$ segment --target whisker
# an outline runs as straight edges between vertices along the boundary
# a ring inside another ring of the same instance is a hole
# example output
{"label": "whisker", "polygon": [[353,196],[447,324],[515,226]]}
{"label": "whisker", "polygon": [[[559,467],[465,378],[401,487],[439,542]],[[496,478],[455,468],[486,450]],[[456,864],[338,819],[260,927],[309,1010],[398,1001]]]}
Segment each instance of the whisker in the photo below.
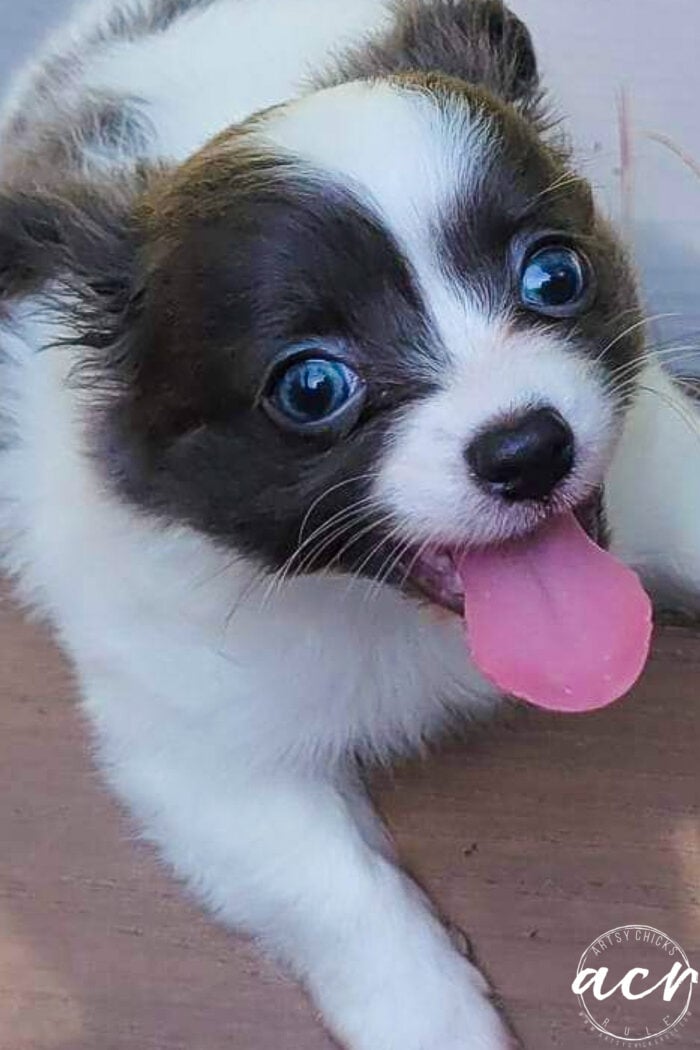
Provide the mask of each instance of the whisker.
{"label": "whisker", "polygon": [[[364,512],[360,509],[351,507],[345,509],[344,514],[337,516],[336,522],[329,522],[325,529],[318,530],[322,535],[315,534],[307,539],[301,547],[295,549],[289,557],[271,578],[261,604],[261,609],[276,591],[280,590],[293,571],[295,575],[301,575],[325,549],[339,538],[353,526],[357,520],[364,520]],[[320,540],[315,547],[311,547],[312,540]],[[329,535],[322,536],[329,528],[331,530]],[[298,562],[299,556],[303,553],[304,557]]]}
{"label": "whisker", "polygon": [[351,590],[353,585],[360,579],[365,568],[372,560],[376,554],[384,545],[391,544],[395,538],[399,535],[400,527],[395,525],[376,543],[362,559],[361,563],[353,565],[351,575],[351,580],[346,592],[347,594]]}
{"label": "whisker", "polygon": [[[360,524],[366,523],[366,527],[361,530],[359,535],[353,534],[352,542],[348,541],[351,547],[354,543],[356,538],[360,538],[365,532],[377,527],[379,523],[383,522],[384,518],[380,518],[379,521],[374,520],[367,523],[367,515],[363,513],[357,515],[340,529],[335,531],[330,537],[326,537],[323,542],[314,549],[311,555],[307,554],[303,561],[297,569],[299,573],[309,568],[320,555],[325,550],[330,546],[354,525],[358,518]],[[346,546],[343,546],[334,557],[334,561],[342,557],[346,550]]]}
{"label": "whisker", "polygon": [[413,541],[409,538],[404,544],[397,544],[395,557],[389,556],[380,568],[368,595],[368,600],[372,600],[379,592],[384,584],[394,571],[401,563],[404,558],[413,545]]}
{"label": "whisker", "polygon": [[[627,393],[637,385],[637,374],[645,363],[655,361],[670,362],[678,358],[684,358],[687,353],[695,349],[695,346],[689,344],[665,348],[660,350],[653,349],[649,351],[639,360],[628,362],[614,370],[608,377],[609,387],[614,393],[621,395],[623,391]],[[692,379],[694,376],[683,376],[677,373],[671,373],[673,380],[678,381],[685,379]]]}
{"label": "whisker", "polygon": [[[353,518],[337,528],[311,551],[306,556],[303,561],[295,570],[295,574],[299,575],[309,570],[314,561],[319,558],[324,551],[352,528],[358,518],[362,521],[366,521],[366,517],[358,513]],[[334,555],[330,563],[322,569],[326,574],[350,548],[365,535],[373,530],[382,526],[393,517],[389,512],[379,518],[372,521],[351,535],[339,552]],[[287,572],[283,578],[277,580],[276,586],[268,590],[267,598],[282,586],[289,573]]]}
{"label": "whisker", "polygon": [[526,213],[535,208],[537,204],[549,196],[565,189],[570,185],[579,184],[581,180],[580,176],[575,172],[570,169],[567,169],[542,190],[530,198],[524,209]]}
{"label": "whisker", "polygon": [[297,546],[276,575],[287,576],[295,562],[312,543],[330,529],[344,519],[358,515],[367,507],[373,505],[375,499],[371,496],[366,496],[347,507],[340,509],[323,522],[302,542]]}
{"label": "whisker", "polygon": [[[401,548],[405,533],[402,525],[395,525],[383,539],[381,543],[376,544],[353,574],[357,580],[362,570],[369,561],[373,559],[378,550],[384,545],[389,547],[387,554],[370,582],[370,586],[365,597],[365,601],[371,601],[377,592],[377,582],[383,571],[388,561],[394,558],[396,551]],[[411,541],[407,540],[404,551],[410,547]]]}
{"label": "whisker", "polygon": [[263,568],[255,572],[244,589],[237,597],[226,616],[222,633],[223,637],[227,634],[234,617],[240,610],[243,605],[249,598],[256,587],[261,585],[267,578],[267,573]]}
{"label": "whisker", "polygon": [[674,358],[683,356],[699,348],[694,344],[680,344],[659,349],[650,348],[637,358],[632,361],[625,362],[610,373],[611,377],[616,379],[629,373],[637,371],[642,365],[656,361],[673,361]]}
{"label": "whisker", "polygon": [[653,394],[666,404],[689,429],[700,444],[700,419],[696,420],[677,403],[665,393],[654,388],[642,385],[638,388],[647,393]]}
{"label": "whisker", "polygon": [[[384,515],[372,522],[353,536],[341,549],[335,557],[334,561],[338,561],[364,536],[370,533],[376,529],[385,525],[393,519],[393,512],[388,512]],[[386,541],[386,537],[382,537],[378,545],[379,546]]]}
{"label": "whisker", "polygon": [[661,314],[651,315],[638,320],[629,326],[611,340],[599,353],[594,359],[594,363],[599,363],[613,347],[623,339],[634,331],[646,325],[658,320],[677,316],[677,314],[671,313],[659,313]]}
{"label": "whisker", "polygon": [[684,390],[697,402],[700,395],[700,376],[684,376],[672,375],[673,382]]}
{"label": "whisker", "polygon": [[304,531],[309,520],[314,511],[326,498],[346,485],[360,481],[373,479],[378,476],[376,471],[373,471],[351,477],[340,481],[328,488],[312,501],[303,518],[299,529],[298,542],[302,541]]}
{"label": "whisker", "polygon": [[[378,592],[377,583],[377,578],[389,559],[393,557],[396,551],[401,545],[404,534],[403,528],[397,524],[381,542],[375,546],[371,552],[373,557],[382,546],[388,546],[389,550],[375,574],[369,578],[369,586],[364,599],[367,604],[375,597]],[[359,569],[353,574],[354,580],[359,579]]]}
{"label": "whisker", "polygon": [[365,508],[373,505],[375,501],[373,496],[367,496],[344,508],[337,511],[318,526],[314,530],[306,539],[299,543],[291,557],[296,557],[312,542],[335,524],[347,516]]}

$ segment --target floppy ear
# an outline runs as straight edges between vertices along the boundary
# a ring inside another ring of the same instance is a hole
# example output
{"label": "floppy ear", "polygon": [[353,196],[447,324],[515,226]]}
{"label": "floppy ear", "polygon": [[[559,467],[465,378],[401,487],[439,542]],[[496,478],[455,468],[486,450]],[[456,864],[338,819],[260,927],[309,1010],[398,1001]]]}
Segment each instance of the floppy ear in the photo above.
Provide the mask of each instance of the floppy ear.
{"label": "floppy ear", "polygon": [[397,5],[397,20],[387,34],[340,57],[335,71],[326,80],[327,84],[347,79],[387,75],[404,72],[437,73],[483,87],[504,101],[515,105],[527,116],[536,121],[541,119],[542,95],[534,49],[528,29],[500,0],[410,0],[405,4]]}
{"label": "floppy ear", "polygon": [[86,370],[90,363],[106,365],[109,360],[117,363],[123,355],[122,338],[139,300],[139,261],[142,236],[134,216],[135,188],[133,184],[99,186],[82,182],[42,191],[0,189],[0,309],[14,299],[45,292],[45,306],[56,308],[62,319],[69,319],[70,340],[96,353],[85,356]]}
{"label": "floppy ear", "polygon": [[133,217],[134,192],[123,186],[102,187],[87,183],[76,183],[49,190],[23,190],[10,187],[0,190],[0,300],[31,293],[48,284],[55,284],[59,289],[109,295],[130,284],[137,239],[136,226]]}
{"label": "floppy ear", "polygon": [[0,298],[4,299],[27,290],[33,290],[47,271],[49,256],[53,256],[58,250],[59,234],[56,215],[43,198],[32,194],[5,190],[0,197]]}

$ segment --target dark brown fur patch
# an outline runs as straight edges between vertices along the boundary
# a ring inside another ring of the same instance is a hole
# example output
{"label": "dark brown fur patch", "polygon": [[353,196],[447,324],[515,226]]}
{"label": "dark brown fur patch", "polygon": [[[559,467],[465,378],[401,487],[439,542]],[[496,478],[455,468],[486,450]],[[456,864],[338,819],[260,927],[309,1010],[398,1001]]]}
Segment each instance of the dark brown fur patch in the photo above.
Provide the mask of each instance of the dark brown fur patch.
{"label": "dark brown fur patch", "polygon": [[379,78],[401,73],[438,74],[484,88],[495,97],[516,106],[531,119],[540,122],[543,118],[541,92],[534,50],[527,27],[499,0],[409,0],[395,5],[395,21],[382,38],[372,39],[341,55],[333,68],[315,81],[315,86],[326,86],[354,79]]}

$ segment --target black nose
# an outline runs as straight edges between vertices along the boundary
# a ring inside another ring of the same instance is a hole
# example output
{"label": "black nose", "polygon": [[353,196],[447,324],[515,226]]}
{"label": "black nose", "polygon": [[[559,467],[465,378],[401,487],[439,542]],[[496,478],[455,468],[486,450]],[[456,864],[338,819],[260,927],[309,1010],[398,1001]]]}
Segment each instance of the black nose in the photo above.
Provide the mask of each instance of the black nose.
{"label": "black nose", "polygon": [[467,449],[466,456],[473,473],[480,482],[507,500],[513,501],[545,499],[570,472],[574,461],[574,437],[570,427],[556,411],[545,408],[530,411],[514,420],[485,430],[473,440]]}

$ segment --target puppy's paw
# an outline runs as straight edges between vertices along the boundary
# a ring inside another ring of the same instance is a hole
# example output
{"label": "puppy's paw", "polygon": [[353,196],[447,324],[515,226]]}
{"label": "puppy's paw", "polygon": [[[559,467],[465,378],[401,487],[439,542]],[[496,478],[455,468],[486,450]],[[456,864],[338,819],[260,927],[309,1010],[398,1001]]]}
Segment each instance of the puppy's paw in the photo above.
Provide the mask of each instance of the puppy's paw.
{"label": "puppy's paw", "polygon": [[517,1044],[491,1002],[485,980],[474,966],[456,952],[446,948],[436,957],[415,960],[412,966],[397,952],[395,965],[389,973],[376,973],[372,987],[363,978],[355,988],[336,989],[334,994],[323,996],[326,1019],[347,1050],[517,1050]]}

